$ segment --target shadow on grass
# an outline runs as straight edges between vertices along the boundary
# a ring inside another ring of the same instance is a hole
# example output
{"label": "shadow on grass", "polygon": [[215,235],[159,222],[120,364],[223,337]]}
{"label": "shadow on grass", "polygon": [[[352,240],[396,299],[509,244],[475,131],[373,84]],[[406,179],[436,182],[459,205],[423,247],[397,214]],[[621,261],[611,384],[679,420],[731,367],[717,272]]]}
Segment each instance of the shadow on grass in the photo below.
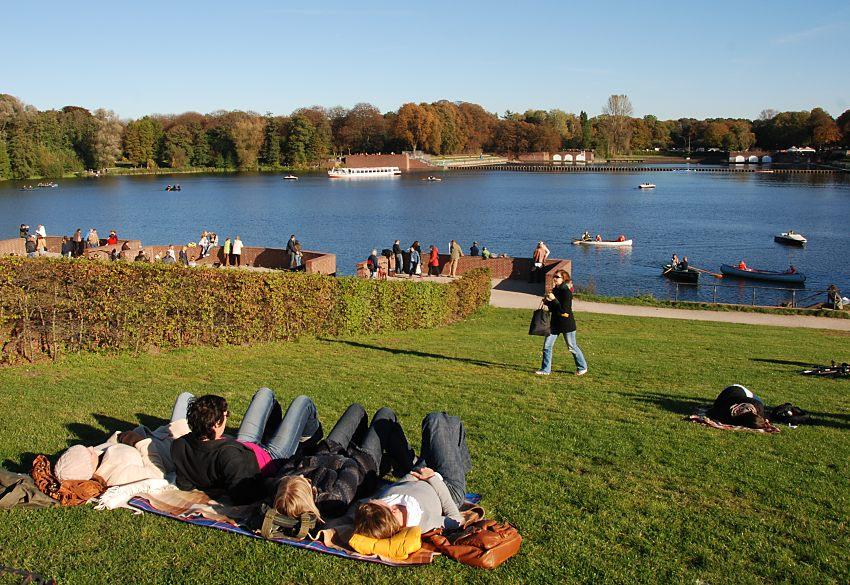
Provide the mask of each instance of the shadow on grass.
{"label": "shadow on grass", "polygon": [[454,361],[474,365],[489,367],[493,367],[522,372],[528,372],[530,368],[476,359],[450,356],[407,349],[387,347],[346,340],[333,339],[329,338],[320,338],[321,341],[343,344],[362,349],[381,351],[395,355],[405,355],[409,356]]}
{"label": "shadow on grass", "polygon": [[619,393],[622,395],[639,402],[656,406],[673,413],[683,416],[694,414],[699,410],[706,408],[711,405],[712,400],[704,401],[670,396],[658,393],[630,394]]}
{"label": "shadow on grass", "polygon": [[808,362],[803,362],[783,360],[762,358],[750,358],[750,361],[775,364],[782,365],[791,365],[801,367],[811,367],[815,364]]}

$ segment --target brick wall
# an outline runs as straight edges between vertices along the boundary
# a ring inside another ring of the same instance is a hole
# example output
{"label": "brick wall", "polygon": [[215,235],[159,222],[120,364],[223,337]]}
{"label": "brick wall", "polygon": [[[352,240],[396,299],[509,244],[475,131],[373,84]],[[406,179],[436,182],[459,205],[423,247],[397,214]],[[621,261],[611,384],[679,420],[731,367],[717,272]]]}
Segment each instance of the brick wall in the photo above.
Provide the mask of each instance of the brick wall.
{"label": "brick wall", "polygon": [[396,166],[402,171],[435,169],[435,167],[429,165],[417,159],[412,159],[406,154],[357,154],[344,156],[345,164],[348,167],[372,168],[379,167]]}

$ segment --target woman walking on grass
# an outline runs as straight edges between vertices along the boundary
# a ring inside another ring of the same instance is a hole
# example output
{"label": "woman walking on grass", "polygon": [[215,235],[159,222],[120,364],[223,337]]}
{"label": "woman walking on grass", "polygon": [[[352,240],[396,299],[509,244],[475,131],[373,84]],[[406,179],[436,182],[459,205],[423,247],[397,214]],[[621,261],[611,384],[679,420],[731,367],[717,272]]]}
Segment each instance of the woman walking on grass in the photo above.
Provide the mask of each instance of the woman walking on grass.
{"label": "woman walking on grass", "polygon": [[547,294],[543,301],[551,311],[551,333],[545,338],[541,369],[535,372],[538,375],[547,375],[551,374],[552,354],[554,345],[559,335],[563,334],[569,350],[573,355],[576,366],[576,375],[581,376],[587,373],[588,367],[583,354],[576,341],[576,326],[572,306],[571,276],[566,270],[557,270],[553,278],[554,286],[551,292]]}

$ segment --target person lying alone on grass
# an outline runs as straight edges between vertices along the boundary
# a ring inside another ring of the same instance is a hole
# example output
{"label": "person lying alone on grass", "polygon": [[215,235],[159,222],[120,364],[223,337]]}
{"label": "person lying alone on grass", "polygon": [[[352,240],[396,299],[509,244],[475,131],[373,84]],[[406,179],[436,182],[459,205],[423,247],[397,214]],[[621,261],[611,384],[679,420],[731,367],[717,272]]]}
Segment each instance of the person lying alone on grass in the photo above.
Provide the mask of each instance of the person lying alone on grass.
{"label": "person lying alone on grass", "polygon": [[60,482],[70,480],[91,480],[95,475],[103,479],[107,486],[123,485],[146,479],[161,479],[175,471],[174,463],[170,455],[172,442],[190,431],[186,419],[187,407],[192,397],[191,393],[185,392],[178,396],[173,407],[170,422],[152,430],[142,424],[130,431],[116,432],[104,443],[95,447],[88,447],[81,445],[72,446],[59,457],[54,468],[54,474]]}
{"label": "person lying alone on grass", "polygon": [[269,493],[273,499],[273,507],[281,514],[294,518],[310,513],[323,522],[335,517],[342,516],[356,499],[374,492],[378,479],[392,469],[396,475],[403,475],[410,470],[414,462],[414,454],[393,411],[385,406],[377,411],[370,424],[365,410],[360,404],[352,404],[340,418],[325,441],[321,442],[315,451],[300,457],[296,456],[282,463],[277,472],[276,479],[268,483]]}
{"label": "person lying alone on grass", "polygon": [[764,404],[760,398],[747,388],[739,384],[735,384],[726,388],[720,393],[707,413],[709,417],[724,424],[739,426],[756,429],[763,429],[771,425],[765,418]]}
{"label": "person lying alone on grass", "polygon": [[307,396],[297,396],[291,403],[281,421],[281,408],[272,391],[263,387],[253,396],[235,439],[223,435],[229,414],[227,401],[221,396],[207,395],[191,400],[188,407],[187,420],[191,432],[173,442],[170,452],[176,469],[176,486],[183,490],[198,489],[214,495],[224,492],[237,505],[253,503],[263,499],[266,493],[263,480],[273,474],[280,460],[286,460],[305,450],[309,451],[321,438],[322,430],[314,403]]}
{"label": "person lying alone on grass", "polygon": [[452,529],[460,527],[464,520],[458,508],[464,501],[466,486],[466,475],[472,467],[466,443],[464,426],[459,418],[442,413],[429,413],[422,422],[422,437],[423,451],[419,461],[412,471],[397,482],[382,489],[371,499],[358,505],[354,518],[354,533],[377,539],[389,538],[405,528],[419,526],[422,534],[436,528]]}

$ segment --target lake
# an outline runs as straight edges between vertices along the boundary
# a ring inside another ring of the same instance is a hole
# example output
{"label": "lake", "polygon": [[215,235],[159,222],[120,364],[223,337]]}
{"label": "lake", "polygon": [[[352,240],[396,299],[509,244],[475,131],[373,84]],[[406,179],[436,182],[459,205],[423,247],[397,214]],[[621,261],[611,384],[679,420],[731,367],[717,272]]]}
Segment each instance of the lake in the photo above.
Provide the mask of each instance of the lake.
{"label": "lake", "polygon": [[[846,296],[850,291],[850,177],[838,175],[804,175],[680,172],[596,173],[445,172],[443,182],[426,182],[416,175],[385,179],[331,180],[321,174],[306,174],[298,181],[285,181],[277,174],[231,174],[116,177],[62,180],[59,188],[20,192],[20,186],[38,181],[9,181],[0,183],[0,237],[15,237],[20,223],[44,224],[49,234],[72,234],[75,229],[95,227],[102,237],[115,228],[120,236],[163,245],[198,240],[202,228],[217,232],[221,237],[240,235],[247,246],[283,247],[292,232],[306,249],[334,252],[340,274],[353,274],[355,262],[365,259],[372,247],[381,250],[399,238],[405,247],[418,238],[426,251],[431,242],[447,253],[449,239],[456,238],[467,251],[474,239],[496,253],[530,257],[538,239],[546,241],[555,257],[572,259],[576,282],[601,294],[629,296],[650,293],[660,298],[672,298],[676,286],[660,276],[660,267],[674,253],[688,256],[692,265],[718,272],[721,263],[735,263],[743,259],[752,267],[782,271],[792,264],[807,275],[806,287],[796,292],[797,300],[835,283]],[[777,285],[702,276],[700,289],[680,288],[681,299],[711,299],[715,282],[728,286],[718,290],[718,299],[734,302],[751,302],[753,285],[769,287]],[[632,249],[594,249],[569,243],[586,229],[609,240],[622,233],[635,241]],[[804,250],[773,243],[773,235],[792,228],[810,239]],[[790,298],[790,293],[758,290],[757,302],[766,303]],[[646,180],[657,184],[656,190],[640,191],[635,187]],[[164,192],[167,183],[181,183],[181,192]],[[826,299],[820,294],[807,304]]]}

